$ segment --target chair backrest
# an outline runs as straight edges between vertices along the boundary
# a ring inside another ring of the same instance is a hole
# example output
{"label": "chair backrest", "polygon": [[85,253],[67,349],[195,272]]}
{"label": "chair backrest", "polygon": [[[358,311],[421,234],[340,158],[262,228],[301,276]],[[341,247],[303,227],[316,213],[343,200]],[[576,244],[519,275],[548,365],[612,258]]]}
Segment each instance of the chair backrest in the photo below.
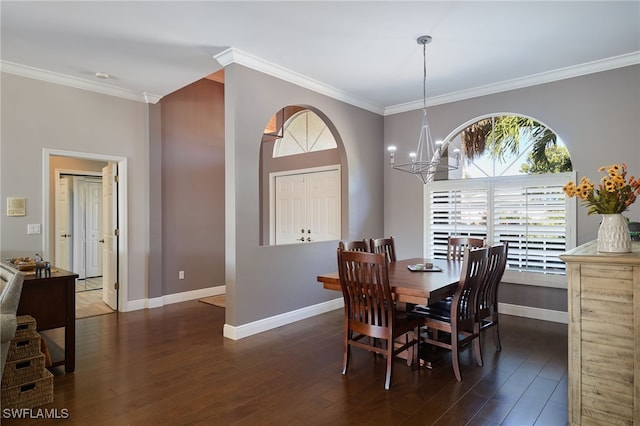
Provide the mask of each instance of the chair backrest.
{"label": "chair backrest", "polygon": [[484,280],[478,294],[478,317],[481,319],[486,317],[497,311],[497,299],[498,287],[506,268],[508,249],[508,243],[505,242],[500,244],[494,245],[488,248],[488,261]]}
{"label": "chair backrest", "polygon": [[344,251],[338,248],[338,267],[345,307],[345,314],[350,329],[354,329],[359,333],[381,338],[389,338],[393,326],[394,312],[394,307],[388,275],[388,268],[385,254],[380,254],[350,251]]}
{"label": "chair backrest", "polygon": [[461,274],[452,303],[451,310],[452,328],[455,319],[457,330],[472,331],[476,320],[477,296],[485,276],[487,261],[488,263],[488,247],[471,249],[467,247],[464,251]]}
{"label": "chair backrest", "polygon": [[370,252],[370,245],[367,239],[362,240],[346,241],[339,241],[339,247],[344,251],[349,251]]}
{"label": "chair backrest", "polygon": [[395,245],[395,241],[393,236],[389,236],[391,237],[385,238],[370,239],[370,251],[373,253],[386,253],[389,262],[394,262],[397,260],[396,256]]}
{"label": "chair backrest", "polygon": [[485,246],[485,239],[480,238],[468,237],[451,237],[451,235],[448,239],[447,254],[447,260],[461,260],[464,253],[465,248],[480,248]]}

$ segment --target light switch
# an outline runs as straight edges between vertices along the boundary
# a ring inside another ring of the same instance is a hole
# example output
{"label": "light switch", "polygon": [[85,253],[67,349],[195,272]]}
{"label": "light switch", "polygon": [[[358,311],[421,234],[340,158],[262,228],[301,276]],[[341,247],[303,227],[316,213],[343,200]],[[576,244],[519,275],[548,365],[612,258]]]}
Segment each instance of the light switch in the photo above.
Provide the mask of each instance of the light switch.
{"label": "light switch", "polygon": [[41,228],[40,224],[28,224],[27,234],[40,234],[41,232]]}

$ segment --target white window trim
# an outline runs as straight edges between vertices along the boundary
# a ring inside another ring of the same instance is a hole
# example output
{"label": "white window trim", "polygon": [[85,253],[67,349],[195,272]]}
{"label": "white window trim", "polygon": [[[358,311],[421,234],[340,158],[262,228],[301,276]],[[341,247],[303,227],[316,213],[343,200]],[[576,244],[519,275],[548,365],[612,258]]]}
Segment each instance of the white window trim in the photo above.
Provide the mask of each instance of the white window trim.
{"label": "white window trim", "polygon": [[[551,274],[506,270],[502,282],[534,286],[567,289],[567,278],[565,274]],[[429,218],[430,206],[430,198],[429,193],[433,190],[445,190],[460,189],[462,180],[443,180],[431,182],[423,188],[423,204],[424,218],[423,227],[424,231],[423,236],[424,257],[430,257],[429,246],[430,222]],[[477,178],[464,180],[464,185],[475,186],[487,186],[489,181],[504,180],[516,181],[520,179],[528,179],[535,178],[543,184],[545,181],[562,179],[565,183],[576,179],[576,171],[549,175],[506,176],[493,178]],[[565,217],[567,225],[566,244],[567,250],[574,248],[577,242],[577,220],[576,216],[577,208],[576,199],[567,197],[565,205]],[[487,224],[487,243],[492,244],[492,224]],[[493,205],[493,196],[489,193],[488,203]]]}

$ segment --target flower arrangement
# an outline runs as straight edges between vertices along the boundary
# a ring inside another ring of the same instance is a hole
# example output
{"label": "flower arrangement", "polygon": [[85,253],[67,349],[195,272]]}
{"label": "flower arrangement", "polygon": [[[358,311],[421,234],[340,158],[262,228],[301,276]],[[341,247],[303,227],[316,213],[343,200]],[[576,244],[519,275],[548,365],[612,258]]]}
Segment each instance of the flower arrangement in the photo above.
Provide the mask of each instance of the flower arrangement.
{"label": "flower arrangement", "polygon": [[597,188],[587,177],[582,177],[578,185],[573,182],[569,182],[563,188],[563,190],[569,198],[574,196],[583,201],[585,206],[588,206],[588,214],[619,214],[625,212],[631,204],[635,202],[638,195],[640,195],[640,180],[632,176],[627,180],[627,165],[623,163],[619,165],[617,164],[599,167],[599,172],[606,172]]}

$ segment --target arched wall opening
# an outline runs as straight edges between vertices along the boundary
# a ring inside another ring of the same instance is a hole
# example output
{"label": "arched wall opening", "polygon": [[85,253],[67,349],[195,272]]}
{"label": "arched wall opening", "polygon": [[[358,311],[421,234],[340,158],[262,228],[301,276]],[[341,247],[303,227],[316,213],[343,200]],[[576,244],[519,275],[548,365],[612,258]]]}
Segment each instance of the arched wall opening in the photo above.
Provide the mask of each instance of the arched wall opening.
{"label": "arched wall opening", "polygon": [[[259,177],[260,211],[260,246],[278,245],[275,235],[276,209],[274,202],[274,178],[280,176],[301,175],[311,173],[327,173],[332,170],[337,170],[337,182],[339,186],[337,215],[338,227],[337,233],[324,233],[322,238],[310,227],[301,226],[300,231],[304,230],[305,236],[295,235],[303,240],[289,243],[311,243],[320,238],[324,241],[331,239],[340,239],[348,221],[348,170],[344,146],[338,131],[328,117],[316,108],[306,105],[288,105],[277,111],[267,123],[260,145]],[[289,143],[296,141],[305,146],[296,149],[278,149],[278,144],[287,138]],[[316,142],[328,135],[336,143],[333,148],[329,142],[317,142],[323,149],[316,149]],[[309,121],[304,115],[311,117],[315,124],[301,127],[300,122],[302,118]],[[278,155],[278,151],[285,152],[285,155]]]}

